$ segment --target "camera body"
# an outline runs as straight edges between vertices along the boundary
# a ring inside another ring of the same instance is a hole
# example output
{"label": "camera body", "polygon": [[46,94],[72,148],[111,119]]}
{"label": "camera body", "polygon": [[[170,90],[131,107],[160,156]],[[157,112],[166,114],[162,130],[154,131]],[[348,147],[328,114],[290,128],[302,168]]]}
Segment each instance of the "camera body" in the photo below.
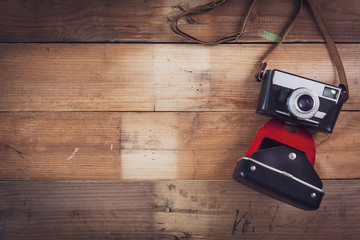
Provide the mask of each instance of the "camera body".
{"label": "camera body", "polygon": [[268,115],[284,120],[288,125],[303,125],[313,127],[331,133],[333,129],[343,104],[346,97],[342,96],[345,91],[340,87],[334,86],[292,74],[274,69],[276,70],[267,70],[264,77],[257,107],[257,112],[261,114]]}

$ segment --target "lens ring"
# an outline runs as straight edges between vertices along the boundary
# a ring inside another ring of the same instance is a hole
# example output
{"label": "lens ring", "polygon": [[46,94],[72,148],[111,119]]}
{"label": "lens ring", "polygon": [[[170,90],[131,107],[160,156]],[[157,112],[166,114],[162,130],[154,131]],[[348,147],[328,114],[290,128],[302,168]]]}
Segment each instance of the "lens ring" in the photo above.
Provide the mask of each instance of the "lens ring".
{"label": "lens ring", "polygon": [[[309,119],[315,115],[319,108],[319,99],[316,93],[311,90],[307,88],[299,88],[294,91],[293,91],[288,99],[287,104],[289,110],[292,115],[301,120]],[[300,97],[304,96],[305,95],[310,96],[312,100],[313,104],[312,108],[309,110],[305,111],[301,109],[298,105],[298,101]]]}

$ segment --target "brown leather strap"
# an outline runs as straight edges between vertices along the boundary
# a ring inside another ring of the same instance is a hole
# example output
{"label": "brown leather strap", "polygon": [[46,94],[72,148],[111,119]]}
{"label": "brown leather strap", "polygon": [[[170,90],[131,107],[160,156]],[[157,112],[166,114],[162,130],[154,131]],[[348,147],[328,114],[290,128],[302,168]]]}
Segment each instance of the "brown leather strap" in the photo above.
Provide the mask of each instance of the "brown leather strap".
{"label": "brown leather strap", "polygon": [[[178,23],[184,16],[189,15],[197,14],[209,11],[222,4],[226,2],[226,0],[219,0],[221,1],[216,1],[203,5],[185,11],[176,17],[174,21],[171,24],[172,30],[176,33],[190,40],[198,43],[210,45],[214,45],[225,42],[237,41],[239,37],[243,35],[250,15],[254,8],[256,0],[253,1],[242,24],[242,29],[238,32],[232,33],[225,36],[221,38],[210,41],[204,41],[196,38],[180,30],[178,26]],[[331,58],[335,65],[338,73],[340,84],[345,93],[344,92],[345,101],[347,101],[349,94],[348,84],[344,68],[340,57],[335,44],[324,23],[317,9],[311,0],[306,0],[310,7],[313,16],[325,40],[328,50],[330,54]],[[273,54],[280,46],[283,42],[294,25],[298,17],[303,5],[303,0],[299,0],[299,7],[297,12],[295,16],[291,22],[287,27],[281,39],[271,50],[264,58],[262,62],[259,70],[256,76],[257,79],[261,79],[266,69],[267,63],[269,59]]]}
{"label": "brown leather strap", "polygon": [[176,33],[185,38],[198,43],[203,44],[210,45],[214,45],[219,44],[225,42],[237,41],[237,40],[245,31],[246,25],[248,21],[250,15],[255,5],[256,1],[257,0],[253,0],[253,1],[242,24],[241,30],[238,32],[231,33],[226,35],[223,37],[210,41],[204,41],[194,37],[184,32],[179,28],[178,23],[182,18],[188,15],[192,15],[201,13],[209,11],[226,2],[226,0],[219,0],[221,1],[216,1],[190,9],[186,11],[185,11],[179,15],[172,21],[171,26],[172,30]]}
{"label": "brown leather strap", "polygon": [[300,0],[298,10],[295,16],[291,22],[286,29],[280,41],[272,48],[270,52],[267,53],[267,54],[262,61],[261,65],[258,72],[254,77],[260,80],[262,79],[266,69],[267,65],[267,63],[270,58],[274,53],[281,45],[282,44],[292,28],[295,24],[296,20],[297,20],[303,5],[303,1],[301,0]]}
{"label": "brown leather strap", "polygon": [[[327,48],[330,54],[330,56],[336,67],[340,83],[340,87],[346,92],[342,95],[346,98],[345,101],[347,101],[349,97],[349,92],[346,74],[339,54],[335,44],[332,38],[325,25],[325,24],[312,0],[306,0],[308,3],[313,16],[325,40]],[[299,10],[296,15],[292,22],[287,29],[284,34],[282,38],[272,50],[267,54],[263,60],[259,70],[255,77],[259,79],[262,78],[267,66],[267,62],[272,55],[280,46],[290,31],[294,24],[299,14],[303,4],[303,0],[300,0]]]}
{"label": "brown leather strap", "polygon": [[339,78],[340,83],[340,87],[342,87],[347,94],[347,99],[345,99],[346,102],[349,97],[349,91],[347,79],[343,65],[342,61],[339,54],[335,44],[328,30],[327,29],[325,24],[318,11],[318,10],[313,3],[312,0],[307,0],[307,1],[309,5],[313,16],[326,42],[327,47],[330,54],[330,56],[336,67]]}

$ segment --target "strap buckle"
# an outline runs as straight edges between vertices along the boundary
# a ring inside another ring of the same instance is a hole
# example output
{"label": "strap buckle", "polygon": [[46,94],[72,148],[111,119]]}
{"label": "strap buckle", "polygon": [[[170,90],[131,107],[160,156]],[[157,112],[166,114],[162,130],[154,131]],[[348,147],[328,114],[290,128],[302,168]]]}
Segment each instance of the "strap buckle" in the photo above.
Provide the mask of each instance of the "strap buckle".
{"label": "strap buckle", "polygon": [[221,5],[227,1],[225,0],[221,0],[219,1],[214,3],[215,6],[217,6]]}
{"label": "strap buckle", "polygon": [[208,9],[212,9],[216,7],[225,3],[227,1],[225,0],[220,0],[216,2],[214,1],[215,2],[211,2],[203,6],[210,8]]}
{"label": "strap buckle", "polygon": [[265,73],[266,67],[267,67],[267,63],[265,61],[260,68],[258,73],[255,76],[257,82],[259,82],[263,81]]}
{"label": "strap buckle", "polygon": [[347,102],[348,98],[349,98],[348,94],[348,90],[346,86],[343,84],[339,84],[339,86],[342,90],[342,97],[341,101],[344,101],[344,103]]}

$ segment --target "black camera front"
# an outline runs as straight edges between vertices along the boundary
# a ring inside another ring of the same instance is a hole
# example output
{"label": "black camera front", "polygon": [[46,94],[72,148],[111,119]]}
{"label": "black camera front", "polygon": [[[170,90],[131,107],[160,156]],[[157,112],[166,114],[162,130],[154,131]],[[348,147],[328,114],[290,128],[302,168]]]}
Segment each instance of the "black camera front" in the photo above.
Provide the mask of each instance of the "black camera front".
{"label": "black camera front", "polygon": [[327,132],[332,132],[336,121],[346,97],[342,97],[342,88],[327,84],[292,74],[277,70],[267,70],[264,77],[258,105],[257,112],[263,114],[279,118],[285,120],[288,124],[295,125],[302,125],[314,127]]}

